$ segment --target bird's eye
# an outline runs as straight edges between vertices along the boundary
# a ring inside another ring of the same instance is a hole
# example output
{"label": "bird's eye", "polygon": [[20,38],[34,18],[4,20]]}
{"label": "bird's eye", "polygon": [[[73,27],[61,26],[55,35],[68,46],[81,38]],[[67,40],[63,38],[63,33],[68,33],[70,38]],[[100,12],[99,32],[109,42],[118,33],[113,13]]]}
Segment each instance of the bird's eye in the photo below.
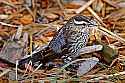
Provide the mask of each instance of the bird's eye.
{"label": "bird's eye", "polygon": [[90,21],[94,19],[94,17],[90,17],[89,21],[90,19]]}
{"label": "bird's eye", "polygon": [[90,27],[97,26],[97,22],[95,20],[91,20],[89,24]]}

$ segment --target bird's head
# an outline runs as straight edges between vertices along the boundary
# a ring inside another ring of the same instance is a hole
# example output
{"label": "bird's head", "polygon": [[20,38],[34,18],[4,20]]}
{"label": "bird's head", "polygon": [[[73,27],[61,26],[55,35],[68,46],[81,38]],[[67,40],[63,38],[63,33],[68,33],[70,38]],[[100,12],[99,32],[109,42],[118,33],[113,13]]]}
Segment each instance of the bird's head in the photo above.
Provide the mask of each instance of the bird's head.
{"label": "bird's head", "polygon": [[87,29],[85,28],[89,29],[92,29],[97,26],[98,26],[97,21],[92,17],[85,16],[81,15],[77,15],[73,17],[72,17],[69,22],[70,23],[72,27],[70,28],[75,29],[76,29],[81,31]]}

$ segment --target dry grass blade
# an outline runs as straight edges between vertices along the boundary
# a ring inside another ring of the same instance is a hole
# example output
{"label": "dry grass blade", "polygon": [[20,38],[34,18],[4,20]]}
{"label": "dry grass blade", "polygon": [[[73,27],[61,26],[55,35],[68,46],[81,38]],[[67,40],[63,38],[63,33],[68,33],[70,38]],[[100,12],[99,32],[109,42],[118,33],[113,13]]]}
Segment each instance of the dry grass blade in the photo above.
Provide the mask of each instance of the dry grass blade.
{"label": "dry grass blade", "polygon": [[92,4],[95,0],[91,0],[89,1],[81,7],[78,9],[74,11],[78,14],[80,13]]}
{"label": "dry grass blade", "polygon": [[27,10],[31,15],[34,19],[35,21],[35,17],[31,9],[26,5],[25,6],[25,7]]}
{"label": "dry grass blade", "polygon": [[32,32],[30,32],[30,53],[32,57],[32,44],[33,40],[32,36]]}
{"label": "dry grass blade", "polygon": [[30,60],[28,64],[22,77],[24,77],[27,72],[30,65],[32,65],[32,62]]}
{"label": "dry grass blade", "polygon": [[87,8],[90,13],[100,22],[103,26],[107,27],[103,22],[99,16],[93,11],[91,7],[89,7]]}
{"label": "dry grass blade", "polygon": [[16,71],[16,80],[18,80],[18,59],[16,62],[16,69],[15,67]]}
{"label": "dry grass blade", "polygon": [[60,8],[64,11],[64,8],[61,2],[61,0],[56,0]]}
{"label": "dry grass blade", "polygon": [[109,0],[102,0],[105,2],[114,7],[119,8],[113,1]]}
{"label": "dry grass blade", "polygon": [[91,53],[93,52],[102,50],[103,46],[101,45],[92,45],[94,46],[89,46],[85,47],[80,50],[80,54]]}
{"label": "dry grass blade", "polygon": [[18,27],[20,26],[8,24],[3,22],[0,22],[1,25],[12,27]]}
{"label": "dry grass blade", "polygon": [[1,1],[5,4],[6,4],[15,8],[17,7],[12,3],[5,0]]}
{"label": "dry grass blade", "polygon": [[35,73],[42,65],[41,63],[30,75],[27,76],[29,77]]}
{"label": "dry grass blade", "polygon": [[4,72],[0,74],[0,78],[1,77],[6,74],[10,71],[12,70],[9,69],[7,69],[3,71]]}
{"label": "dry grass blade", "polygon": [[15,35],[15,39],[18,39],[19,40],[21,36],[22,32],[23,26],[20,26],[20,28],[19,26]]}
{"label": "dry grass blade", "polygon": [[[99,28],[101,31],[102,32],[106,35],[110,37],[114,38],[120,42],[123,43],[125,43],[125,39],[124,39],[110,31],[102,27],[99,27]],[[106,33],[108,34],[105,34]]]}

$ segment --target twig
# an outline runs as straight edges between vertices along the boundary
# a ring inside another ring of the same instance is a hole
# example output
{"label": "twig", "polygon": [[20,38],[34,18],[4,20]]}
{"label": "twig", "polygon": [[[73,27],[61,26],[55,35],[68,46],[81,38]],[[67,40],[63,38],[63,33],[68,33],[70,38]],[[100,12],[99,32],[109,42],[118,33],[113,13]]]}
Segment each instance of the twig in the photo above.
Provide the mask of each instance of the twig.
{"label": "twig", "polygon": [[109,67],[112,67],[114,65],[117,60],[118,62],[118,58],[117,58],[113,60]]}
{"label": "twig", "polygon": [[22,25],[19,27],[18,28],[14,38],[19,40],[21,36],[23,27]]}
{"label": "twig", "polygon": [[30,54],[32,57],[32,45],[33,43],[32,32],[30,32]]}
{"label": "twig", "polygon": [[56,0],[59,6],[63,11],[64,9],[63,5],[62,5],[60,0]]}
{"label": "twig", "polygon": [[12,70],[9,69],[4,70],[6,71],[2,71],[4,72],[0,74],[0,78],[1,77],[6,74],[10,71]]}
{"label": "twig", "polygon": [[16,8],[16,7],[13,3],[5,1],[6,0],[1,1],[5,4],[10,6]]}
{"label": "twig", "polygon": [[25,78],[27,78],[34,74],[43,64],[41,64],[29,75],[27,75],[29,76]]}
{"label": "twig", "polygon": [[65,10],[61,2],[61,0],[56,0],[60,8],[64,13],[65,16],[66,14]]}
{"label": "twig", "polygon": [[116,4],[114,4],[116,3],[110,0],[102,0],[105,2],[114,7],[118,9],[120,7]]}
{"label": "twig", "polygon": [[90,53],[93,52],[102,50],[103,46],[101,45],[92,45],[94,46],[89,46],[85,47],[80,50],[80,54]]}
{"label": "twig", "polygon": [[33,18],[35,21],[35,17],[34,14],[30,8],[26,5],[25,6],[25,7],[30,14]]}
{"label": "twig", "polygon": [[35,0],[32,0],[32,6],[34,10],[36,3],[35,5]]}
{"label": "twig", "polygon": [[87,8],[90,13],[100,22],[103,26],[107,27],[106,24],[104,24],[100,17],[93,11],[91,7],[89,7]]}
{"label": "twig", "polygon": [[18,69],[18,60],[16,60],[16,69],[15,67],[16,71],[15,69],[16,73],[16,80],[18,80],[18,76],[17,78],[18,74],[18,71],[17,73]]}
{"label": "twig", "polygon": [[1,25],[12,27],[18,27],[20,26],[8,24],[3,22],[0,22]]}
{"label": "twig", "polygon": [[33,72],[35,72],[44,64],[40,64],[31,74],[31,75],[35,73]]}
{"label": "twig", "polygon": [[106,35],[111,37],[121,42],[121,43],[125,43],[125,39],[124,39],[110,31],[105,28],[104,28],[100,26],[98,30],[105,34]]}
{"label": "twig", "polygon": [[31,64],[33,63],[30,61],[29,60],[28,66],[27,66],[25,71],[23,75],[24,77],[26,73],[27,72],[30,65]]}
{"label": "twig", "polygon": [[81,7],[78,9],[74,11],[78,14],[80,13],[92,4],[95,0],[91,0],[89,1]]}
{"label": "twig", "polygon": [[[18,68],[18,70],[17,68],[18,72],[22,73],[26,72],[25,71]],[[12,68],[13,71],[16,71],[16,68]]]}

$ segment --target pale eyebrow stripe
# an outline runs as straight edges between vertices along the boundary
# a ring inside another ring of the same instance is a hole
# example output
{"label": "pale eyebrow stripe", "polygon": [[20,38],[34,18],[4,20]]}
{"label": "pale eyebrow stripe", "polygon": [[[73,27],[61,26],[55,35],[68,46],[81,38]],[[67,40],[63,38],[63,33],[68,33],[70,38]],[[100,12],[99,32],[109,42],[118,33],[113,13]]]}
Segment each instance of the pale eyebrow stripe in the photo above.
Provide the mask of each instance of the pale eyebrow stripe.
{"label": "pale eyebrow stripe", "polygon": [[83,24],[83,23],[87,24],[87,22],[83,21],[76,21],[74,18],[74,23],[79,24]]}

